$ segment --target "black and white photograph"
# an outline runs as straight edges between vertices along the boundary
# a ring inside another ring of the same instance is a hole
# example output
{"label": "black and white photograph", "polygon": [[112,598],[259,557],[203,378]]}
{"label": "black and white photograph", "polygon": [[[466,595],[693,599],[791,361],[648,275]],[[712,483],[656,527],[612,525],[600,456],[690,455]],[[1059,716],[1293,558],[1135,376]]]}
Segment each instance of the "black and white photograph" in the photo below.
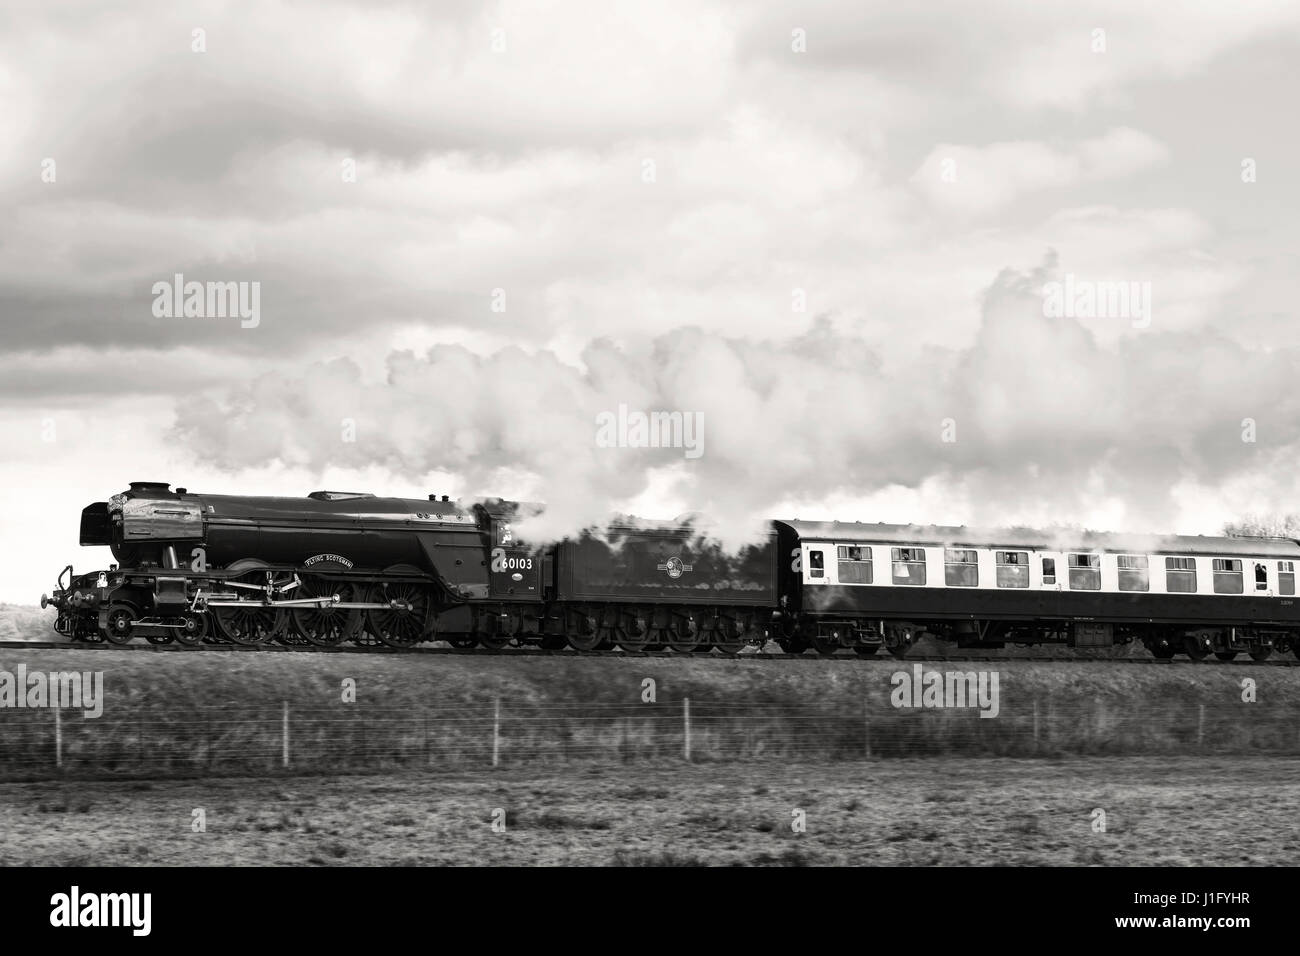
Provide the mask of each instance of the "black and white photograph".
{"label": "black and white photograph", "polygon": [[[827,901],[872,885],[865,910],[933,920],[935,901],[1053,894],[1071,916],[1055,930],[1154,940],[1200,933],[1228,947],[1287,915],[1247,881],[1300,862],[1300,176],[1300,2],[949,0],[322,0],[315,2],[4,0],[0,24],[0,867],[30,867],[22,923],[84,939],[170,938],[181,885],[329,905],[412,882],[455,907],[457,880],[488,871],[620,870],[581,897],[649,907],[728,898],[700,868],[745,868],[744,885],[772,900]],[[786,868],[864,869],[811,890]]]}

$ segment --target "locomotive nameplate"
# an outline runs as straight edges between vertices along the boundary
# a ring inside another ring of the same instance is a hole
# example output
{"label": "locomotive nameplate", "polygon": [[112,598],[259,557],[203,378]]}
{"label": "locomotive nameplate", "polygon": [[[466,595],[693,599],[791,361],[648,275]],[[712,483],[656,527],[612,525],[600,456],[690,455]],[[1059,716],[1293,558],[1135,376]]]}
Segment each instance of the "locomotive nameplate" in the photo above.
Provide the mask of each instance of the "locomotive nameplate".
{"label": "locomotive nameplate", "polygon": [[304,566],[309,567],[324,561],[328,561],[341,564],[350,569],[354,568],[354,563],[350,560],[340,555],[329,553],[324,553],[312,556],[304,561]]}

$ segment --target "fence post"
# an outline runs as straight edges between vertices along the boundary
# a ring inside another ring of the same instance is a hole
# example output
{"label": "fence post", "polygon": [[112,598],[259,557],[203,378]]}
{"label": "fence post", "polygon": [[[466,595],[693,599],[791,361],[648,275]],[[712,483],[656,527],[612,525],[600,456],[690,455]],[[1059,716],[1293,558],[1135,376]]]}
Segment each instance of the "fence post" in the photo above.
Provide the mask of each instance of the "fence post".
{"label": "fence post", "polygon": [[864,709],[864,757],[870,759],[872,755],[871,748],[871,718],[869,702]]}
{"label": "fence post", "polygon": [[282,723],[282,767],[287,769],[289,767],[290,757],[289,704],[287,700],[283,700]]}
{"label": "fence post", "polygon": [[212,719],[210,715],[206,715],[206,721],[208,748],[207,753],[208,761],[208,768],[211,769],[214,764],[214,760],[215,740],[212,727]]}
{"label": "fence post", "polygon": [[684,699],[683,719],[684,723],[684,754],[685,760],[689,762],[691,759],[691,734],[690,711],[690,701],[688,697]]}
{"label": "fence post", "polygon": [[492,745],[492,765],[495,769],[499,764],[500,724],[500,699],[499,695],[495,700]]}
{"label": "fence post", "polygon": [[1039,702],[1036,697],[1033,702],[1033,739],[1035,752],[1039,749],[1040,735],[1040,713]]}
{"label": "fence post", "polygon": [[430,752],[429,729],[429,716],[427,710],[423,716],[424,734],[424,749],[426,760],[426,767],[430,765],[431,761]]}
{"label": "fence post", "polygon": [[1204,732],[1205,707],[1203,703],[1198,705],[1197,745],[1199,747],[1203,746]]}
{"label": "fence post", "polygon": [[61,708],[57,706],[54,707],[55,725],[55,747],[56,769],[62,769],[62,739]]}

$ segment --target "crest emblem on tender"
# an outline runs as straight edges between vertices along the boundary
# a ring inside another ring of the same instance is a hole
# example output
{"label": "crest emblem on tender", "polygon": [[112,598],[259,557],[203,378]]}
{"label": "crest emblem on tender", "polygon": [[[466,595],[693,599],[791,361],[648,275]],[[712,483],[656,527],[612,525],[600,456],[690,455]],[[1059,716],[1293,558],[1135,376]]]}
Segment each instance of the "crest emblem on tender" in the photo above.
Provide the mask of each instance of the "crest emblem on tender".
{"label": "crest emblem on tender", "polygon": [[676,579],[681,577],[684,572],[693,570],[693,566],[688,564],[684,564],[679,556],[673,556],[663,563],[657,565],[658,570],[666,571],[668,575],[671,579]]}

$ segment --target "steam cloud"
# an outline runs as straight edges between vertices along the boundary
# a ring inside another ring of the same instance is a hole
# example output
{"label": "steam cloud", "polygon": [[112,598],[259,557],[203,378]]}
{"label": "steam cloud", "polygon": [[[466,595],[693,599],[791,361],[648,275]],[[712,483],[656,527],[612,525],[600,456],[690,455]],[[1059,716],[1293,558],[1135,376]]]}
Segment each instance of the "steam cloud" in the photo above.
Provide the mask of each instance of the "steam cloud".
{"label": "steam cloud", "polygon": [[[640,349],[595,339],[582,352],[582,368],[545,351],[532,355],[513,347],[483,357],[458,346],[436,346],[423,357],[404,351],[389,355],[385,382],[368,382],[348,358],[315,365],[300,373],[265,375],[230,393],[190,399],[180,404],[174,434],[204,461],[234,471],[273,460],[314,469],[380,464],[405,480],[441,469],[460,476],[462,492],[546,501],[546,513],[527,528],[534,541],[597,524],[650,487],[711,517],[716,535],[738,545],[779,508],[938,480],[961,493],[972,524],[1018,523],[1027,513],[1074,523],[1107,496],[1123,502],[1124,531],[1169,531],[1177,513],[1169,492],[1180,481],[1220,487],[1272,461],[1273,484],[1256,485],[1238,510],[1286,509],[1295,490],[1294,463],[1300,437],[1300,360],[1294,350],[1247,350],[1210,331],[1160,331],[1158,307],[1153,327],[1103,348],[1088,326],[1093,321],[1043,317],[1041,289],[1053,276],[1051,262],[1032,273],[1003,272],[984,296],[982,327],[969,349],[931,350],[888,369],[869,347],[824,319],[793,340],[749,342],[689,328],[666,333]],[[703,455],[684,461],[680,449],[599,447],[596,416],[622,405],[635,409],[702,413],[706,425]],[[1242,418],[1256,419],[1257,442],[1242,442]],[[340,440],[343,419],[356,421],[356,442]]]}

